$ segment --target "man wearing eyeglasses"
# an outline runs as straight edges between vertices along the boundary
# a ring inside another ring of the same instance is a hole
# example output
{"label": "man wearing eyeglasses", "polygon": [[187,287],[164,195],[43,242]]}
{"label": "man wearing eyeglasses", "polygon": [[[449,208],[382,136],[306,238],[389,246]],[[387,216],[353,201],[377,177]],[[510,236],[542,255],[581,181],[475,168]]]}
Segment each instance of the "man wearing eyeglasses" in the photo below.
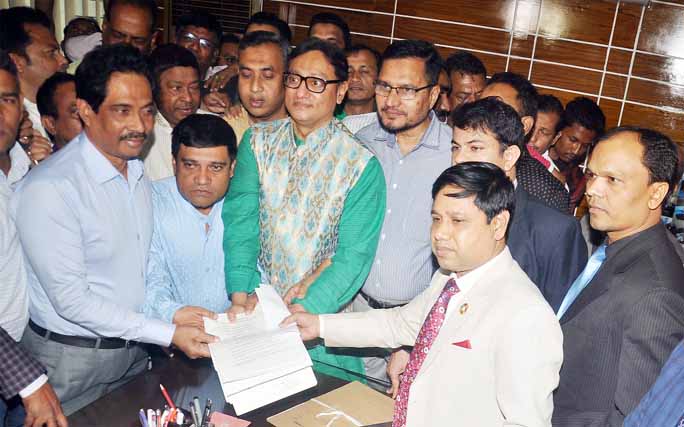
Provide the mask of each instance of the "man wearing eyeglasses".
{"label": "man wearing eyeglasses", "polygon": [[[404,40],[393,43],[383,53],[381,69],[375,87],[378,121],[357,132],[357,137],[367,145],[381,162],[387,186],[387,207],[377,252],[369,275],[351,307],[357,312],[404,305],[426,289],[435,270],[432,259],[429,228],[431,223],[430,208],[431,204],[430,191],[435,180],[450,164],[451,129],[438,119],[432,110],[440,95],[439,77],[442,61],[434,46],[428,42],[415,40]],[[386,362],[387,350],[377,348],[377,357],[364,358],[368,375],[386,381]]]}
{"label": "man wearing eyeglasses", "polygon": [[217,18],[206,12],[201,13],[190,13],[182,16],[177,20],[176,44],[186,48],[193,52],[199,64],[200,70],[200,77],[203,81],[208,70],[215,63],[219,50],[219,45],[222,35],[222,28]]}
{"label": "man wearing eyeglasses", "polygon": [[[252,311],[257,299],[249,294],[261,283],[271,283],[288,303],[291,312],[334,313],[345,307],[361,287],[371,267],[385,211],[385,183],[379,161],[332,115],[337,105],[342,102],[347,90],[348,65],[343,51],[333,45],[317,39],[308,39],[292,52],[285,77],[285,103],[291,118],[255,124],[247,131],[239,148],[235,172],[223,209],[226,286],[233,303],[228,316],[233,319],[237,313]],[[317,370],[349,380],[358,380],[356,373],[364,373],[363,364],[357,357],[327,352],[325,347],[319,345],[309,350]]]}

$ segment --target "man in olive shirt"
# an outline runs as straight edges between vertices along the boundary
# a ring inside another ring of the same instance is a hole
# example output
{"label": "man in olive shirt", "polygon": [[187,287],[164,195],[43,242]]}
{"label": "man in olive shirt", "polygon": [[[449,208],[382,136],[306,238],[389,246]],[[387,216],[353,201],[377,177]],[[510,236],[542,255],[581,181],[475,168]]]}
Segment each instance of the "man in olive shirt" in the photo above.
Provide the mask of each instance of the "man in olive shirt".
{"label": "man in olive shirt", "polygon": [[[247,296],[261,283],[271,283],[290,303],[291,312],[335,313],[345,306],[360,289],[371,267],[385,212],[385,182],[379,162],[333,115],[334,109],[344,98],[347,88],[348,67],[344,53],[338,47],[312,38],[301,44],[292,53],[285,79],[285,102],[291,118],[256,124],[245,135],[239,149],[235,174],[223,209],[226,285],[232,301],[230,316],[251,311],[255,302]],[[310,350],[315,369],[350,380],[359,378],[352,373],[365,373],[361,361],[357,357],[328,353],[326,347],[318,346]],[[305,295],[293,291],[302,283],[310,284]]]}

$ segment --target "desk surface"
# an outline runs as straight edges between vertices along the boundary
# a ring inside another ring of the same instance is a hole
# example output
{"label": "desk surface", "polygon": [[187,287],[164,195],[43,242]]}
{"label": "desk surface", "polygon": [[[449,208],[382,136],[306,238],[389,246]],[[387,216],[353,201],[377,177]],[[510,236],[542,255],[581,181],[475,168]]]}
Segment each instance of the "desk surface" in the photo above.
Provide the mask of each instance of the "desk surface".
{"label": "desk surface", "polygon": [[[209,359],[192,361],[182,355],[176,354],[174,358],[156,360],[153,369],[136,378],[130,382],[68,417],[70,427],[139,427],[138,412],[141,408],[164,408],[165,401],[160,391],[159,384],[164,384],[177,405],[185,407],[192,396],[197,395],[202,399],[207,396],[216,396],[218,379]],[[269,417],[291,407],[346,384],[345,381],[316,372],[318,386],[240,416],[240,418],[251,421],[250,427],[272,426],[265,420]],[[214,398],[214,410],[220,410],[220,403],[225,403],[222,413],[235,416],[232,405],[226,403],[224,399]]]}

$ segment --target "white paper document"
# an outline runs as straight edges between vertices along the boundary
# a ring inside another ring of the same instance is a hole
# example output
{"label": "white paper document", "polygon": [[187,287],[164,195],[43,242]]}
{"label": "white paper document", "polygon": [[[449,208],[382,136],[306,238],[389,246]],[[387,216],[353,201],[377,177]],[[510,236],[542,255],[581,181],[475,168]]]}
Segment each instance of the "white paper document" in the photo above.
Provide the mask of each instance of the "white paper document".
{"label": "white paper document", "polygon": [[278,324],[290,314],[281,298],[272,286],[262,285],[256,290],[259,302],[252,314],[239,316],[234,323],[229,322],[226,314],[220,314],[217,320],[204,318],[205,332],[220,338],[220,342],[209,345],[214,367],[218,374],[226,400],[234,405],[235,412],[239,415],[314,386],[318,384],[311,368],[312,363],[295,325],[283,329]]}

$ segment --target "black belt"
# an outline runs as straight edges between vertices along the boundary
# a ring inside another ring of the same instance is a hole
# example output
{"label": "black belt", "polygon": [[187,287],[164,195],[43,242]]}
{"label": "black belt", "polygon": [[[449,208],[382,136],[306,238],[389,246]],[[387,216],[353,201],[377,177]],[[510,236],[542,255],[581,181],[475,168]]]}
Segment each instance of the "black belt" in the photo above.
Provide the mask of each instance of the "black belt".
{"label": "black belt", "polygon": [[386,309],[404,306],[406,304],[391,304],[379,301],[371,297],[362,291],[359,292],[362,297],[368,304],[371,308],[376,309]]}
{"label": "black belt", "polygon": [[47,330],[36,324],[31,320],[29,320],[29,327],[42,338],[59,343],[70,346],[85,348],[108,349],[130,348],[138,344],[136,341],[130,341],[119,338],[92,338],[72,336],[63,335]]}

